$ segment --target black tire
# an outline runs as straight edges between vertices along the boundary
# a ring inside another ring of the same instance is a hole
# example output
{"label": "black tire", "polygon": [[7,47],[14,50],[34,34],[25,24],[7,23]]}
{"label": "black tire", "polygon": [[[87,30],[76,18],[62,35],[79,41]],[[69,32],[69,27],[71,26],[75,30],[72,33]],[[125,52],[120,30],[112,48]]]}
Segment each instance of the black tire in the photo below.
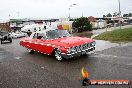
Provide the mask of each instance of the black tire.
{"label": "black tire", "polygon": [[61,52],[57,49],[56,48],[54,55],[58,61],[61,61],[63,59],[61,55]]}
{"label": "black tire", "polygon": [[28,50],[29,54],[34,54],[34,51],[29,49]]}
{"label": "black tire", "polygon": [[1,39],[1,44],[3,44],[2,40]]}
{"label": "black tire", "polygon": [[12,39],[8,40],[11,42],[9,43],[12,43]]}

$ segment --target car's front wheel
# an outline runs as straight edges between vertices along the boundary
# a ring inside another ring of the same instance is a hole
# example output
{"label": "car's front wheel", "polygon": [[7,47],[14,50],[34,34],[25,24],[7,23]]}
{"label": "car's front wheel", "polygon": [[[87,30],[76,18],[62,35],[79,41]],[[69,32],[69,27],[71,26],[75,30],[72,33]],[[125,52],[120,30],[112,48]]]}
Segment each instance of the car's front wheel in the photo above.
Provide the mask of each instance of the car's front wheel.
{"label": "car's front wheel", "polygon": [[12,39],[8,40],[11,42],[9,43],[12,43]]}
{"label": "car's front wheel", "polygon": [[63,59],[61,55],[61,53],[57,48],[55,51],[55,56],[57,60],[61,61]]}
{"label": "car's front wheel", "polygon": [[3,41],[1,39],[1,44],[3,44]]}

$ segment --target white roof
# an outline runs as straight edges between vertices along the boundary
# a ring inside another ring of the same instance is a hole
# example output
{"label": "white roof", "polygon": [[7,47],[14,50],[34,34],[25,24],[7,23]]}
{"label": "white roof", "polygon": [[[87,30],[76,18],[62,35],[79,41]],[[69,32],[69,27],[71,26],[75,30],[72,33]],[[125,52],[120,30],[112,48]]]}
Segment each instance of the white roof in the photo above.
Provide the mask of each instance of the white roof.
{"label": "white roof", "polygon": [[40,27],[40,25],[38,24],[33,24],[29,25],[25,25],[22,29],[24,30],[25,29],[32,29],[30,28]]}
{"label": "white roof", "polygon": [[[42,29],[40,30],[45,30],[44,27],[45,26],[46,26],[46,30],[49,29],[53,29],[53,27],[48,25],[42,24],[33,24],[29,25],[25,25],[22,29],[21,27],[21,31],[28,31],[29,30],[33,32],[35,27],[37,31],[39,30]],[[41,29],[39,29],[39,28],[40,28]]]}
{"label": "white roof", "polygon": [[45,30],[33,32],[34,33],[45,33],[52,30],[57,30],[55,29],[47,29]]}

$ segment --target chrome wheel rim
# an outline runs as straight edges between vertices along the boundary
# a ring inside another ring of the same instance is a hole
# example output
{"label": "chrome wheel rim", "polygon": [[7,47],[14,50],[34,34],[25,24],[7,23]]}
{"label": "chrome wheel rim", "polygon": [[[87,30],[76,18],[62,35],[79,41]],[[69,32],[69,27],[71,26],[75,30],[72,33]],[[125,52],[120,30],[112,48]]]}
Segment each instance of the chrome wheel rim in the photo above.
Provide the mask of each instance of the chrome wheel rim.
{"label": "chrome wheel rim", "polygon": [[31,49],[28,49],[28,52],[31,53]]}
{"label": "chrome wheel rim", "polygon": [[61,52],[58,50],[55,51],[55,56],[57,60],[62,60]]}

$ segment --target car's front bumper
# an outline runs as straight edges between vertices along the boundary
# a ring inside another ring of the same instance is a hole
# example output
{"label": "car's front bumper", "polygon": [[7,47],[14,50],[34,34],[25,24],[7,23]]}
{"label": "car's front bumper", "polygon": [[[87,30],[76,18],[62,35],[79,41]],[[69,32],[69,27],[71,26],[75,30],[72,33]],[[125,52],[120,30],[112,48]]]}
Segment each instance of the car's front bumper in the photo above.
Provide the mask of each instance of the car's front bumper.
{"label": "car's front bumper", "polygon": [[76,57],[81,55],[90,53],[91,51],[95,50],[95,46],[94,46],[92,47],[91,47],[83,51],[74,53],[68,54],[61,54],[63,58],[69,59],[70,58]]}

